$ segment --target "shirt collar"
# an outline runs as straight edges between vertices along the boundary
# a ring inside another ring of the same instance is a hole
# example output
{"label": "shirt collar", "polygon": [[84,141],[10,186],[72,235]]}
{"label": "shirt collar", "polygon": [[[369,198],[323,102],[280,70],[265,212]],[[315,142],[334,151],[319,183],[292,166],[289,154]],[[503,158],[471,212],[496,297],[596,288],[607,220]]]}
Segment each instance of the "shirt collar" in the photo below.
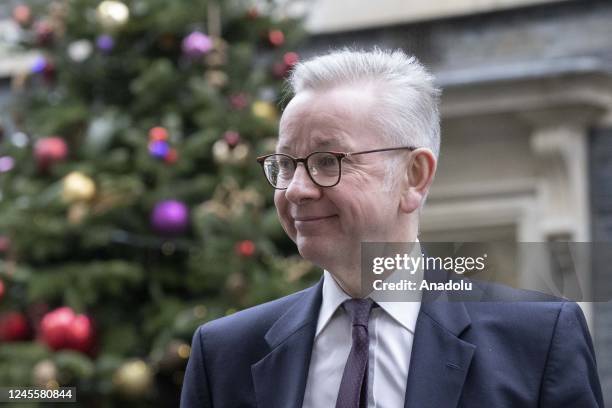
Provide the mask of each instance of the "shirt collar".
{"label": "shirt collar", "polygon": [[322,331],[330,320],[337,309],[344,301],[350,299],[351,297],[343,291],[332,276],[330,272],[324,269],[324,274],[322,292],[322,302],[317,325],[315,337]]}
{"label": "shirt collar", "polygon": [[377,302],[381,309],[382,309],[402,326],[413,334],[414,334],[417,320],[420,309],[421,302],[413,301],[407,301],[391,302],[385,301],[387,302]]}

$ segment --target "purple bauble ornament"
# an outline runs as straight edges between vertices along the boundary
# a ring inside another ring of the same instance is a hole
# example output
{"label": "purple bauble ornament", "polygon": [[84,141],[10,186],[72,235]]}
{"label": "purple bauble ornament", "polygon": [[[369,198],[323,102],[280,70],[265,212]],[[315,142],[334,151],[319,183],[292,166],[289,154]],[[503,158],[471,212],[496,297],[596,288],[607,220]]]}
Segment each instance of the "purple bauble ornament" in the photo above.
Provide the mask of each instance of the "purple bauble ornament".
{"label": "purple bauble ornament", "polygon": [[38,56],[34,61],[31,67],[31,72],[37,74],[43,73],[47,68],[48,63],[47,62],[46,58],[42,56]]}
{"label": "purple bauble ornament", "polygon": [[14,166],[15,162],[13,158],[9,156],[2,156],[4,157],[0,157],[0,173],[2,173],[10,171]]}
{"label": "purple bauble ornament", "polygon": [[169,144],[165,141],[158,140],[150,142],[148,146],[150,155],[158,159],[164,159],[167,155],[170,149]]}
{"label": "purple bauble ornament", "polygon": [[115,44],[114,40],[111,36],[107,34],[103,34],[98,37],[96,41],[96,45],[99,49],[105,53],[111,52]]}
{"label": "purple bauble ornament", "polygon": [[191,58],[197,58],[201,57],[213,49],[213,43],[212,39],[208,36],[198,31],[193,32],[183,39],[182,45],[182,49],[185,55]]}
{"label": "purple bauble ornament", "polygon": [[151,223],[154,229],[160,233],[168,235],[175,234],[179,234],[183,232],[187,229],[189,220],[189,209],[185,204],[177,200],[166,200],[156,204],[151,215]]}

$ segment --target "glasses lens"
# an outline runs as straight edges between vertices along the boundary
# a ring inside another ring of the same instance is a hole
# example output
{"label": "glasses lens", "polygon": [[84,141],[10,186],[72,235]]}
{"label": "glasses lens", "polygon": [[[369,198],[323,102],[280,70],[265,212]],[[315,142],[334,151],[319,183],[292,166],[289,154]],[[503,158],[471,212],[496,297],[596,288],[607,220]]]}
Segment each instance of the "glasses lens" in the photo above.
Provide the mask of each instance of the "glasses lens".
{"label": "glasses lens", "polygon": [[340,175],[340,163],[337,157],[330,153],[315,153],[309,157],[308,162],[309,172],[316,183],[322,186],[333,186],[338,182]]}
{"label": "glasses lens", "polygon": [[295,172],[294,162],[289,157],[282,155],[272,155],[264,160],[264,172],[270,183],[277,188],[287,188]]}

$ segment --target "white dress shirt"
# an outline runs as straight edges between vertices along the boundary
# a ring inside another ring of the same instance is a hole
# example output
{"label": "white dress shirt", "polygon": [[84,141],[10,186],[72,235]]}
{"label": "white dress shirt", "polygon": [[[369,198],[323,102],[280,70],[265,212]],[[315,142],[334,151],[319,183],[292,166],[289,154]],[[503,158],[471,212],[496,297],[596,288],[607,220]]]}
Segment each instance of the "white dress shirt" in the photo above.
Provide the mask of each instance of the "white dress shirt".
{"label": "white dress shirt", "polygon": [[[405,394],[415,327],[421,303],[417,301],[407,302],[382,302],[376,302],[380,307],[373,308],[369,320],[368,406],[368,408],[400,408],[404,406]],[[322,291],[322,303],[318,319],[304,398],[303,408],[331,408],[335,407],[341,380],[352,342],[350,317],[341,305],[345,300],[350,299],[328,271],[324,271],[324,279]]]}

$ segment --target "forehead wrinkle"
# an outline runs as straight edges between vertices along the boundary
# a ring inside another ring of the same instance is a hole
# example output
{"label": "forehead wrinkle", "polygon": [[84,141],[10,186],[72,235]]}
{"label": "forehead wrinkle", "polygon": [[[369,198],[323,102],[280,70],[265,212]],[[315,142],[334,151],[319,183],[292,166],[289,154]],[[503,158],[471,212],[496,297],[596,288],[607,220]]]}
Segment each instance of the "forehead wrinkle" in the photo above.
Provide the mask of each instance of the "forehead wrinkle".
{"label": "forehead wrinkle", "polygon": [[277,151],[290,151],[296,145],[298,140],[306,142],[306,145],[312,149],[312,151],[318,151],[330,149],[335,150],[345,150],[351,145],[347,141],[347,133],[338,128],[329,128],[327,131],[323,132],[318,129],[312,129],[307,132],[302,132],[293,137],[290,136],[284,140],[282,144],[280,142],[277,146]]}
{"label": "forehead wrinkle", "polygon": [[[279,140],[277,144],[277,151],[291,151],[299,143],[306,143],[310,148],[317,147],[322,150],[331,147],[347,151],[354,147],[351,133],[353,129],[359,133],[360,129],[371,127],[370,121],[365,121],[366,117],[372,115],[372,100],[365,103],[335,103],[330,105],[327,101],[331,98],[337,100],[334,89],[325,91],[307,91],[302,94],[306,99],[300,98],[292,100],[285,110],[280,122],[279,131]],[[369,89],[360,91],[360,95],[371,93]],[[317,100],[321,101],[320,105]]]}
{"label": "forehead wrinkle", "polygon": [[[331,137],[319,136],[314,136],[309,138],[309,146],[315,151],[324,151],[328,149],[345,151],[348,148],[343,138],[339,137],[335,134]],[[295,144],[284,143],[277,146],[277,151],[290,151]]]}
{"label": "forehead wrinkle", "polygon": [[335,122],[329,119],[335,116],[326,114],[324,118],[317,118],[313,120],[307,120],[318,115],[311,114],[304,118],[286,120],[280,130],[279,142],[277,145],[277,151],[284,151],[291,150],[299,141],[306,142],[307,145],[315,150],[322,150],[331,148],[342,149],[347,146],[348,135],[346,130]]}

